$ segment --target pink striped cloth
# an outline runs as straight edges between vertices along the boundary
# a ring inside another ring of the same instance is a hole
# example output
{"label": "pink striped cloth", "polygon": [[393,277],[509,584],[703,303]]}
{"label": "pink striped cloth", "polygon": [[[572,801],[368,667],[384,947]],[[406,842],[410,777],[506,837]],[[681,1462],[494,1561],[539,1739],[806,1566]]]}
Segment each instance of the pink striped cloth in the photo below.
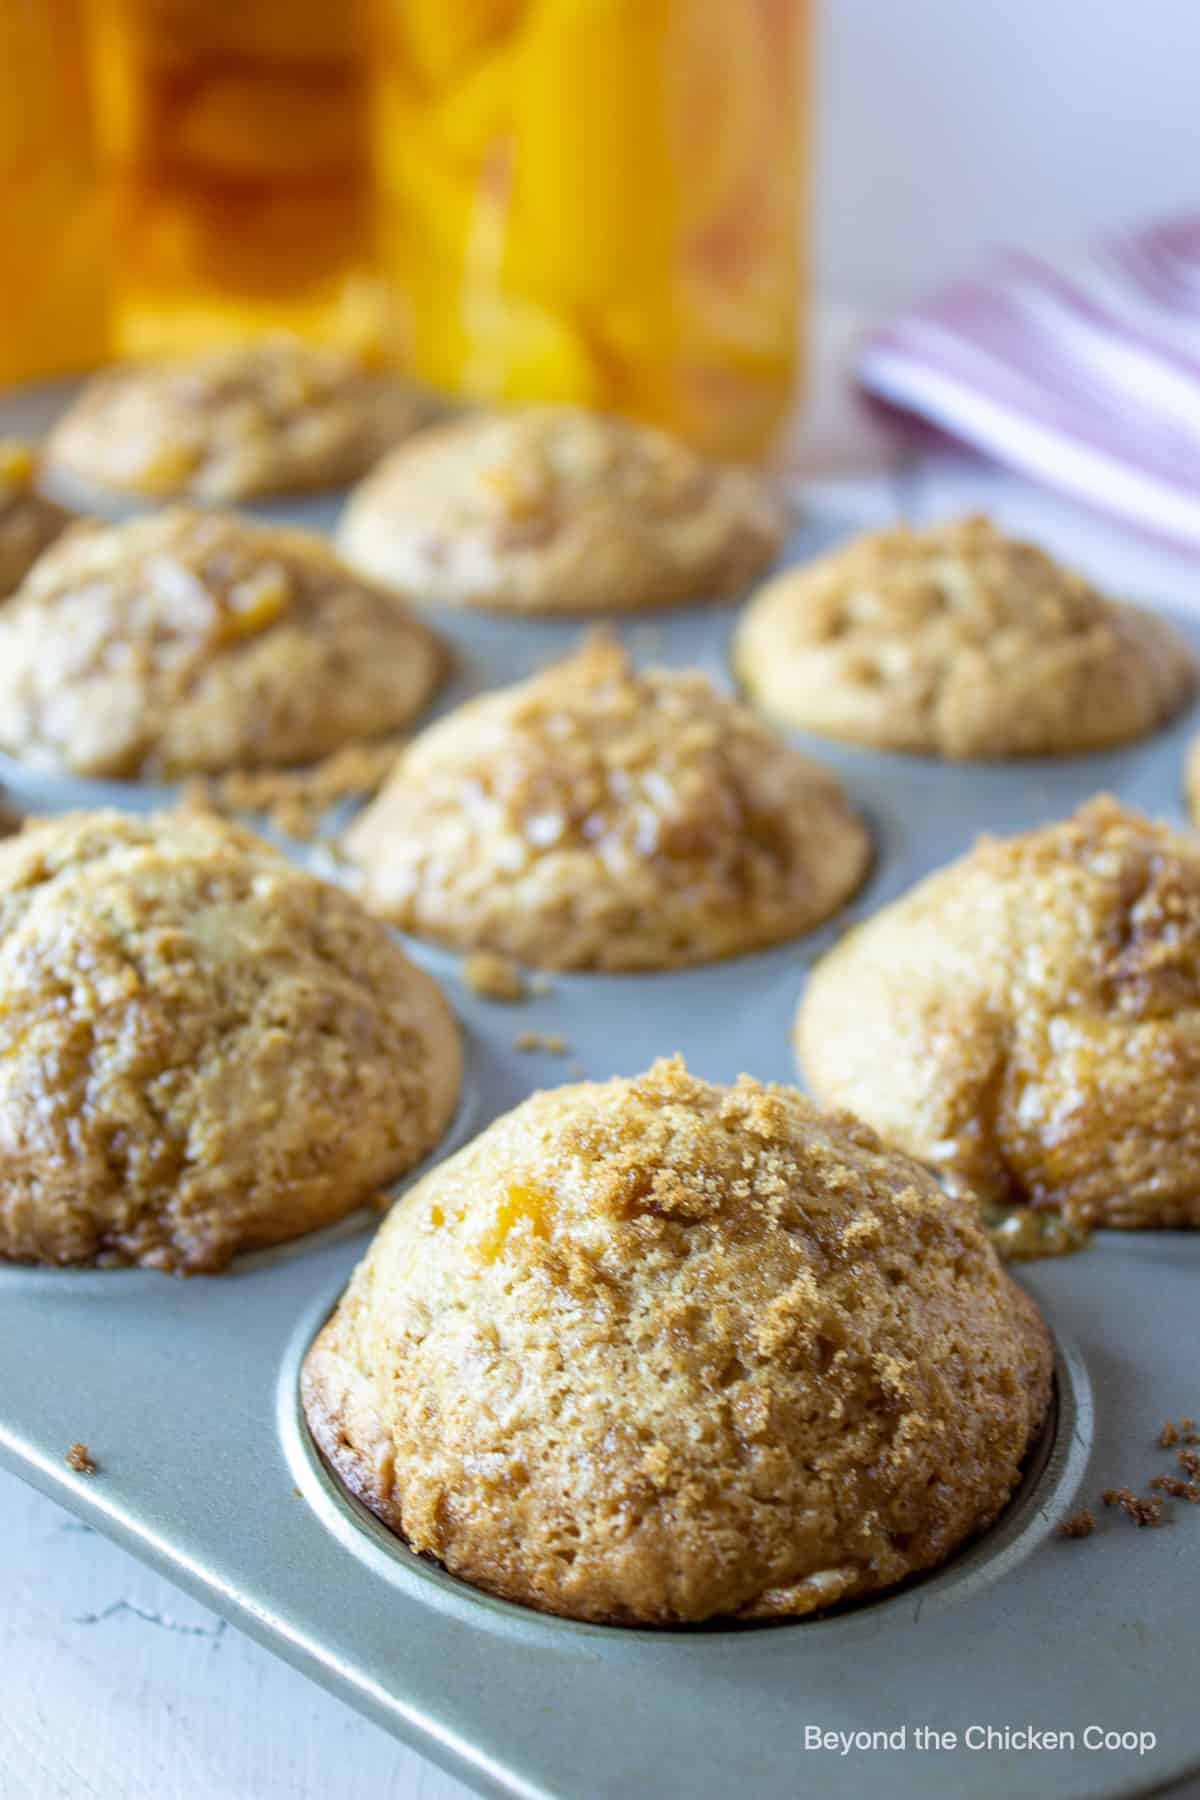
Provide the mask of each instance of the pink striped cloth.
{"label": "pink striped cloth", "polygon": [[856,376],[866,392],[1159,537],[1200,549],[1200,213],[1128,231],[1109,239],[1084,261],[1060,268],[1028,255],[1004,255],[982,277],[952,285],[869,335],[857,351]]}

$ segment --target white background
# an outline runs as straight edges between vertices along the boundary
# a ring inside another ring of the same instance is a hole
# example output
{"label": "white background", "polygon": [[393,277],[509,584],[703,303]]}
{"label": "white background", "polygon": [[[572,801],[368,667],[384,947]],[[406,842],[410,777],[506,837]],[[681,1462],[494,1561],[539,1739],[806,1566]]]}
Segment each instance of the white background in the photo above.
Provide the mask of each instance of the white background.
{"label": "white background", "polygon": [[[815,260],[822,290],[842,324],[968,266],[997,242],[1063,249],[1105,226],[1200,201],[1200,7],[1191,0],[827,0],[818,49]],[[370,1794],[373,1800],[449,1800],[466,1792],[9,1476],[0,1476],[0,1791],[3,1800],[96,1796],[101,1800],[266,1800]],[[921,506],[934,511],[981,503],[1129,590],[1194,604],[1194,568],[1112,531],[1012,480],[943,462],[925,472]],[[831,478],[826,492],[844,515],[870,521],[892,510],[894,483],[844,474],[856,456],[879,464],[878,446],[852,424],[827,354],[816,372],[817,417],[807,439],[805,467]]]}
{"label": "white background", "polygon": [[958,273],[997,242],[1037,249],[1063,248],[1107,226],[1200,204],[1200,9],[1195,0],[826,0],[819,13],[816,267],[823,286],[839,301],[892,304],[925,284]]}

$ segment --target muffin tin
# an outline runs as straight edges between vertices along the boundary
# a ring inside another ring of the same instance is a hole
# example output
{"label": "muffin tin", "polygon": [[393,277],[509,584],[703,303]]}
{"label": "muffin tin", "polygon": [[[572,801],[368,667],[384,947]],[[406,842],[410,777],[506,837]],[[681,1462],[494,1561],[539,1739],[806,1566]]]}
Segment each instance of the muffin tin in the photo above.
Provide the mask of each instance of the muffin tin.
{"label": "muffin tin", "polygon": [[[370,1716],[485,1792],[529,1796],[677,1794],[705,1800],[739,1789],[761,1800],[806,1793],[857,1796],[871,1786],[891,1795],[1113,1795],[1150,1791],[1200,1765],[1200,1723],[1194,1707],[1194,1565],[1200,1512],[1174,1501],[1169,1528],[1144,1532],[1098,1505],[1099,1492],[1172,1466],[1152,1442],[1164,1418],[1200,1412],[1200,1359],[1195,1352],[1200,1233],[1100,1234],[1087,1252],[1017,1269],[1046,1310],[1058,1347],[1054,1413],[1018,1493],[995,1528],[937,1572],[853,1610],[793,1625],[638,1632],[544,1618],[477,1592],[409,1552],[333,1482],[312,1450],[297,1403],[299,1362],[369,1239],[366,1212],[321,1235],[239,1260],[228,1275],[182,1282],[140,1271],[0,1270],[0,1458]],[[1053,819],[1102,788],[1143,809],[1181,819],[1180,774],[1194,716],[1128,749],[1075,759],[956,767],[790,735],[838,772],[875,833],[874,870],[848,911],[804,940],[714,966],[643,976],[561,976],[521,1006],[481,1000],[462,984],[459,957],[413,941],[412,954],[441,978],[462,1019],[467,1054],[463,1098],[438,1160],[537,1085],[641,1070],[657,1055],[679,1048],[697,1074],[725,1082],[741,1071],[792,1081],[791,1019],[807,968],[852,917],[864,916],[967,847],[981,829],[1010,832]],[[435,710],[525,674],[578,641],[580,621],[526,621],[440,614],[435,621],[456,650],[456,679]],[[639,661],[700,666],[727,683],[731,604],[625,619],[616,628]],[[167,791],[47,777],[4,762],[0,777],[24,803],[49,810],[100,802],[147,808]],[[1057,1537],[1056,1525],[1082,1502],[1095,1506],[1101,1530],[1082,1544]],[[254,507],[258,514],[329,526],[336,502]],[[1027,1749],[1011,1734],[1030,1728],[1076,1734],[1074,1747]],[[516,1051],[515,1034],[560,1033],[566,1057]],[[807,558],[831,535],[816,518],[797,534],[789,554]],[[74,1475],[63,1456],[75,1438],[90,1446],[100,1473]],[[1086,1728],[1135,1736],[1128,1747],[1091,1747]],[[844,1750],[812,1733],[883,1733]]]}

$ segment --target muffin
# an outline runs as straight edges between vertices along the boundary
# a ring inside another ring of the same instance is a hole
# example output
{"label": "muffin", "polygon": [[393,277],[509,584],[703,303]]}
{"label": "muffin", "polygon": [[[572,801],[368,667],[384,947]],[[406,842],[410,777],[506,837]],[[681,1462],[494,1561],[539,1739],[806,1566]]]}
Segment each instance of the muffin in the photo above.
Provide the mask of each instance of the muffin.
{"label": "muffin", "polygon": [[1193,823],[1200,824],[1200,737],[1192,741],[1185,766],[1184,787],[1189,812]]}
{"label": "muffin", "polygon": [[1144,610],[1109,599],[1036,547],[1007,537],[985,518],[973,517],[951,524],[917,529],[902,526],[867,534],[814,563],[787,570],[762,588],[744,614],[733,649],[737,674],[750,695],[772,718],[804,729],[881,748],[960,758],[1079,753],[1145,736],[1173,716],[1194,692],[1196,667],[1191,649],[1169,624]]}
{"label": "muffin", "polygon": [[211,818],[95,812],[41,820],[0,845],[0,1257],[53,1264],[128,1263],[183,1272],[219,1270],[237,1252],[282,1242],[343,1217],[416,1162],[437,1142],[452,1112],[461,1076],[454,1019],[438,987],[348,895],[293,867],[253,835]]}
{"label": "muffin", "polygon": [[1012,839],[986,839],[847,936],[817,967],[800,1007],[796,1036],[801,1063],[820,1101],[855,1110],[887,1139],[986,1201],[1057,1208],[1091,1224],[1123,1227],[1200,1225],[1200,842],[1100,797],[1066,820]]}
{"label": "muffin", "polygon": [[430,727],[405,749],[382,792],[351,827],[344,844],[368,906],[407,930],[464,950],[486,950],[555,969],[661,969],[728,956],[803,933],[828,916],[858,887],[870,859],[869,837],[834,776],[780,741],[697,672],[636,671],[617,644],[596,638],[576,654],[519,685],[474,699]]}
{"label": "muffin", "polygon": [[153,498],[176,497],[221,501],[340,485],[358,478],[392,445],[446,409],[428,393],[399,378],[375,375],[342,351],[280,337],[166,360],[123,364],[93,377],[50,434],[45,451],[51,479],[77,487]]}
{"label": "muffin", "polygon": [[39,492],[34,484],[36,460],[32,447],[26,443],[10,439],[0,439],[0,602],[17,589],[40,554],[60,535],[71,517],[67,512]]}
{"label": "muffin", "polygon": [[32,765],[85,775],[131,778],[298,764],[318,759],[348,743],[384,735],[406,724],[426,701],[444,670],[443,652],[434,636],[389,596],[351,574],[316,535],[254,524],[235,516],[176,509],[115,525],[78,525],[40,559],[17,595],[0,613],[0,748]]}
{"label": "muffin", "polygon": [[1052,1347],[1034,1303],[1007,1278],[970,1208],[852,1119],[823,1116],[793,1090],[742,1079],[726,1088],[693,1078],[676,1058],[639,1077],[538,1092],[418,1184],[391,1213],[305,1361],[302,1387],[311,1434],[342,1483],[412,1546],[463,1578],[510,1600],[576,1618],[627,1624],[795,1617],[885,1588],[942,1561],[1002,1511],[1048,1407]]}
{"label": "muffin", "polygon": [[569,407],[529,406],[511,411],[467,418],[421,434],[391,453],[353,494],[339,530],[338,546],[351,565],[418,601],[519,613],[549,613],[648,608],[728,594],[759,574],[775,555],[783,533],[783,515],[759,476],[714,464],[655,429]]}

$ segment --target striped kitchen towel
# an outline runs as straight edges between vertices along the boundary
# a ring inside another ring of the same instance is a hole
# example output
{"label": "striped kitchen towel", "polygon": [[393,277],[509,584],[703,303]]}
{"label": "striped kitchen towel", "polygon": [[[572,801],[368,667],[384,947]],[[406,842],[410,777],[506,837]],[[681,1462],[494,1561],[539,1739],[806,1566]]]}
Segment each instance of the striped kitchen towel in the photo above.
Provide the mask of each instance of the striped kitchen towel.
{"label": "striped kitchen towel", "polygon": [[952,285],[869,335],[857,351],[856,372],[862,387],[873,396],[916,415],[995,457],[1159,536],[1200,550],[1200,218],[1200,213],[1123,232],[1107,241],[1086,259],[1061,268],[1027,255],[1005,254],[982,277]]}

